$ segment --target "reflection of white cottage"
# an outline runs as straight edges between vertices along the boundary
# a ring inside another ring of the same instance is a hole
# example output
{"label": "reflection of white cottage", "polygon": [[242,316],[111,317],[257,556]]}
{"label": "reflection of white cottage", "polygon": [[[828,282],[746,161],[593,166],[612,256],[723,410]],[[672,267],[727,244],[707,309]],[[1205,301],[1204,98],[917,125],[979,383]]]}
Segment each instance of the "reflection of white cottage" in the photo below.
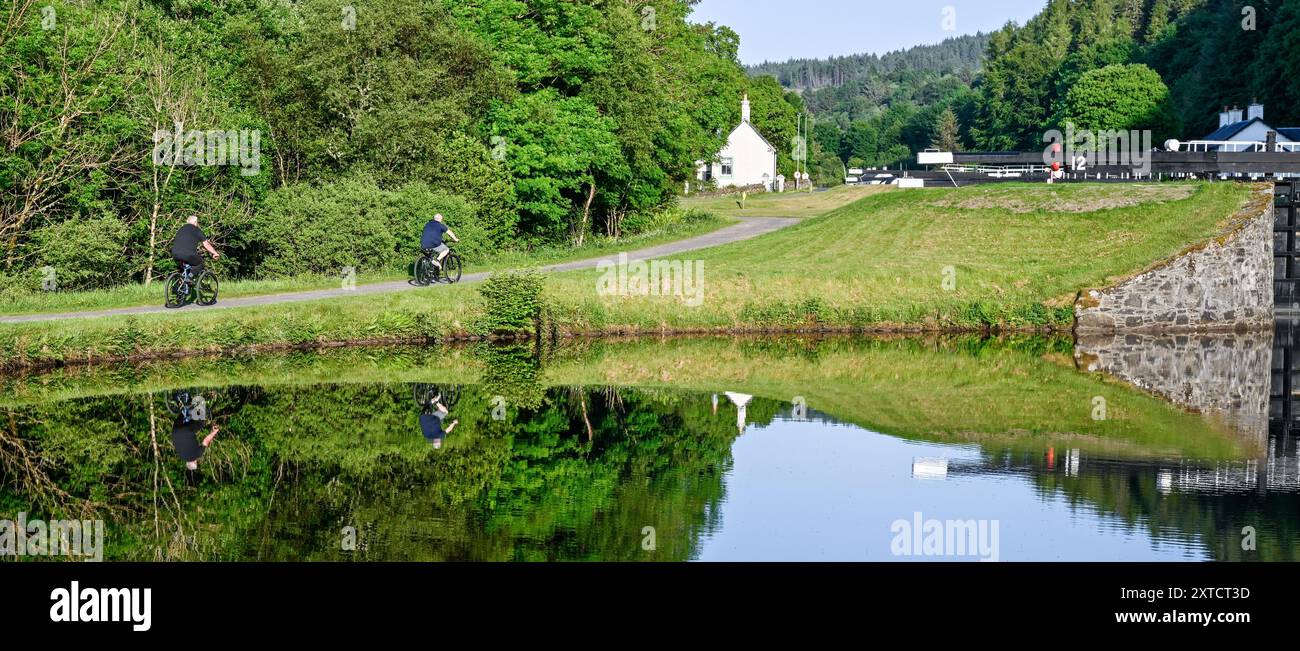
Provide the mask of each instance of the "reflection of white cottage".
{"label": "reflection of white cottage", "polygon": [[716,180],[717,187],[739,187],[761,185],[770,191],[777,174],[777,151],[758,131],[750,122],[750,103],[746,95],[742,102],[742,123],[729,134],[727,144],[721,151],[716,160],[710,163],[698,161],[696,178],[701,181]]}
{"label": "reflection of white cottage", "polygon": [[732,392],[724,392],[728,398],[737,408],[737,423],[738,431],[743,434],[747,419],[746,409],[753,396],[748,394],[744,394]]}

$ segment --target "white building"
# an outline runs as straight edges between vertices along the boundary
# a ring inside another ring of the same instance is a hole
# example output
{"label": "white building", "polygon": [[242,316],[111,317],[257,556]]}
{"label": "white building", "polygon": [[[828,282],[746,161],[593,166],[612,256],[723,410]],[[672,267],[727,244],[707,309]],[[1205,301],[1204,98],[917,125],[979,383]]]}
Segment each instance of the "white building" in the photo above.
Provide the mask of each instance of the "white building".
{"label": "white building", "polygon": [[704,182],[715,179],[717,187],[740,187],[761,185],[770,191],[777,176],[777,150],[758,131],[750,122],[750,103],[746,94],[742,102],[742,117],[740,125],[729,134],[727,143],[714,162],[697,161],[697,180]]}
{"label": "white building", "polygon": [[1295,151],[1300,145],[1300,128],[1275,128],[1264,122],[1264,106],[1256,102],[1248,106],[1245,116],[1239,108],[1228,109],[1225,105],[1224,111],[1220,113],[1219,129],[1199,140],[1186,143],[1185,151],[1262,151],[1267,140],[1267,135],[1270,131],[1275,132],[1278,149],[1284,151]]}

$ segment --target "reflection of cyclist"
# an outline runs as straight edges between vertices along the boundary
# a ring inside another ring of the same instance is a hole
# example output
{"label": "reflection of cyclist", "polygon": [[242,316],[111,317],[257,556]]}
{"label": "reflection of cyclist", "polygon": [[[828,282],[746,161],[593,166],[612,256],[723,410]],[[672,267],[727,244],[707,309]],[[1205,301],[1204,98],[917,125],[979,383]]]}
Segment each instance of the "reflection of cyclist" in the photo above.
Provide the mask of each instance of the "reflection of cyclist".
{"label": "reflection of cyclist", "polygon": [[181,410],[174,423],[172,433],[172,440],[178,454],[188,470],[197,470],[198,462],[217,435],[220,430],[219,425],[213,424],[210,433],[200,442],[197,435],[207,424],[206,413],[194,413],[192,409],[187,408]]}
{"label": "reflection of cyclist", "polygon": [[460,243],[459,238],[443,223],[444,219],[443,214],[435,214],[434,218],[425,224],[422,235],[421,242],[422,249],[438,253],[434,263],[438,268],[442,268],[442,262],[450,252],[449,248],[443,241],[444,233],[455,242]]}
{"label": "reflection of cyclist", "polygon": [[195,277],[203,269],[204,261],[198,250],[201,244],[216,261],[220,256],[199,226],[197,215],[190,215],[187,219],[187,223],[181,226],[174,239],[171,251],[172,256],[178,263],[179,268],[182,262],[191,265]]}
{"label": "reflection of cyclist", "polygon": [[444,422],[449,413],[448,408],[443,404],[439,395],[426,404],[419,418],[420,425],[424,436],[436,449],[440,449],[445,437],[451,433],[458,423],[458,420],[454,420],[444,428]]}

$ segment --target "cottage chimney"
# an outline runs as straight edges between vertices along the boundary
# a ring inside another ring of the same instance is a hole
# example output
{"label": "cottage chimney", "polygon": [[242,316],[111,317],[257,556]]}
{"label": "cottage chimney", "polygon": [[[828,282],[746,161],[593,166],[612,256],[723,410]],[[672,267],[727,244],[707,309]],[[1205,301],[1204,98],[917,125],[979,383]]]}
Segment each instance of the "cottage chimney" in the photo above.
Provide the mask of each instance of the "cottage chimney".
{"label": "cottage chimney", "polygon": [[1228,108],[1225,104],[1222,111],[1219,115],[1219,127],[1224,127],[1230,125],[1230,115],[1228,111]]}
{"label": "cottage chimney", "polygon": [[1243,111],[1238,107],[1234,106],[1229,113],[1230,124],[1235,124],[1243,121]]}
{"label": "cottage chimney", "polygon": [[751,109],[747,94],[746,93],[742,101],[742,123],[746,123],[750,122],[751,114]]}
{"label": "cottage chimney", "polygon": [[1253,119],[1258,118],[1263,121],[1264,115],[1264,106],[1255,99],[1249,106],[1247,110],[1247,119]]}

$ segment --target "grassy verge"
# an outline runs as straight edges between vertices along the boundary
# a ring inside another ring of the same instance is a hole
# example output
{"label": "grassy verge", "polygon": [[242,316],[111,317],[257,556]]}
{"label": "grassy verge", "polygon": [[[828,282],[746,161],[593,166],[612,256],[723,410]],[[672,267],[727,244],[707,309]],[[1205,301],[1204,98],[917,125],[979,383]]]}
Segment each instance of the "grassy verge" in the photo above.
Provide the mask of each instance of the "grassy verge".
{"label": "grassy verge", "polygon": [[[644,232],[622,238],[592,237],[582,247],[560,246],[541,248],[528,251],[507,250],[499,252],[490,259],[466,264],[466,273],[539,266],[597,257],[631,249],[648,247],[705,234],[735,223],[734,219],[704,212],[692,212],[684,219],[650,227]],[[147,287],[142,284],[132,284],[104,290],[71,292],[27,293],[0,296],[0,314],[12,315],[109,309],[162,304],[163,283],[157,282]],[[342,280],[338,277],[305,275],[290,278],[258,280],[229,280],[221,283],[222,298],[232,298],[337,288]],[[408,269],[357,273],[357,285],[408,279],[411,275]]]}
{"label": "grassy verge", "polygon": [[[1179,185],[1019,185],[878,193],[781,231],[745,241],[686,254],[691,268],[703,267],[701,294],[653,295],[601,291],[605,275],[595,270],[550,276],[546,290],[556,330],[580,333],[739,332],[843,329],[859,331],[1009,329],[1064,329],[1072,325],[1072,297],[1082,288],[1104,286],[1215,235],[1249,198],[1251,186],[1220,183]],[[330,342],[430,339],[463,333],[482,308],[474,286],[455,286],[241,309],[217,309],[0,326],[0,365],[11,367],[57,362],[256,347],[301,346]]]}
{"label": "grassy verge", "polygon": [[[1070,341],[1032,336],[988,341],[970,336],[924,339],[786,339],[706,338],[576,342],[548,355],[538,382],[546,386],[604,386],[713,392],[732,390],[786,403],[802,396],[811,410],[882,433],[921,440],[988,445],[990,452],[1007,448],[1031,451],[1060,447],[1111,458],[1248,458],[1260,452],[1252,440],[1108,377],[1077,371],[1069,360]],[[315,354],[293,354],[151,363],[139,366],[74,368],[3,380],[2,408],[113,395],[142,394],[193,387],[408,383],[477,384],[484,380],[485,363],[468,348],[345,349]],[[1092,411],[1096,396],[1105,397],[1109,418],[1094,421]],[[460,409],[488,409],[489,405],[461,405]]]}

